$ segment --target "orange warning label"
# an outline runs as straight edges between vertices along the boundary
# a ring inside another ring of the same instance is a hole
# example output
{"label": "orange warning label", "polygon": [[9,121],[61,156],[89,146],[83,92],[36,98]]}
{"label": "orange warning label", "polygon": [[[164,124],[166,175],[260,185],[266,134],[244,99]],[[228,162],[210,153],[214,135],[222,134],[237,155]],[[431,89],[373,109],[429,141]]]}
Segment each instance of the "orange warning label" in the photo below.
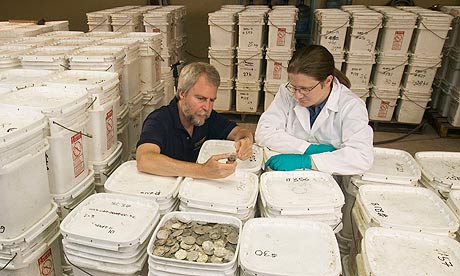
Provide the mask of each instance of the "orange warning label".
{"label": "orange warning label", "polygon": [[386,101],[381,101],[381,102],[378,113],[378,117],[383,118],[385,118],[389,112],[390,102]]}
{"label": "orange warning label", "polygon": [[50,247],[38,260],[38,262],[40,273],[41,276],[55,276],[55,271],[52,254],[51,249]]}
{"label": "orange warning label", "polygon": [[284,46],[285,44],[286,32],[286,28],[278,28],[277,31],[277,40],[276,45],[279,46]]}
{"label": "orange warning label", "polygon": [[114,137],[113,120],[113,109],[110,109],[106,114],[105,120],[106,124],[106,130],[107,146],[107,150],[111,148],[113,144]]}
{"label": "orange warning label", "polygon": [[81,133],[77,133],[71,137],[71,143],[72,153],[74,172],[74,176],[76,177],[80,175],[84,170],[84,161],[83,150],[82,135]]}

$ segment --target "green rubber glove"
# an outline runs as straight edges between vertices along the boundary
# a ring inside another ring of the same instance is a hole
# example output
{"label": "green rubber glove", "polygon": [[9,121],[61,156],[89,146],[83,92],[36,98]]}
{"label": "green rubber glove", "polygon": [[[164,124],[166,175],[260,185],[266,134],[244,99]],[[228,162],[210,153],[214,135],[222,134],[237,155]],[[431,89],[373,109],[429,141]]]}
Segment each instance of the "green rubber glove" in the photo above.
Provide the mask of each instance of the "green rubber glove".
{"label": "green rubber glove", "polygon": [[310,145],[307,149],[304,154],[305,154],[309,155],[322,153],[327,152],[331,152],[335,150],[336,150],[333,146],[325,144],[310,144]]}
{"label": "green rubber glove", "polygon": [[270,167],[272,170],[279,171],[290,171],[300,169],[311,169],[312,166],[310,156],[306,154],[280,154],[271,157],[265,164],[266,167]]}

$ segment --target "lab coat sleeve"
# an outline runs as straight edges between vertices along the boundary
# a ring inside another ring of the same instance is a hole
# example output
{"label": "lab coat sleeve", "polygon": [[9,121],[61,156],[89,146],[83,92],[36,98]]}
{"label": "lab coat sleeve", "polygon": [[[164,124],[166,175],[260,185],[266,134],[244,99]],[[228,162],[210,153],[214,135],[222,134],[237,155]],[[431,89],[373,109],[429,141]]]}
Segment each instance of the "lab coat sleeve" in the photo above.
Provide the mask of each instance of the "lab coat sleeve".
{"label": "lab coat sleeve", "polygon": [[266,147],[272,150],[284,153],[304,153],[310,144],[310,143],[302,139],[300,139],[286,132],[286,126],[289,122],[290,113],[294,112],[294,107],[295,103],[290,96],[286,88],[280,86],[279,90],[269,108],[261,115],[255,133],[255,140],[258,145]]}
{"label": "lab coat sleeve", "polygon": [[362,173],[370,169],[373,163],[374,156],[373,147],[373,130],[368,124],[368,115],[367,110],[363,102],[358,99],[351,101],[339,111],[342,123],[342,142],[339,148],[333,152],[317,154],[311,156],[318,170],[332,174],[346,175],[350,175]]}

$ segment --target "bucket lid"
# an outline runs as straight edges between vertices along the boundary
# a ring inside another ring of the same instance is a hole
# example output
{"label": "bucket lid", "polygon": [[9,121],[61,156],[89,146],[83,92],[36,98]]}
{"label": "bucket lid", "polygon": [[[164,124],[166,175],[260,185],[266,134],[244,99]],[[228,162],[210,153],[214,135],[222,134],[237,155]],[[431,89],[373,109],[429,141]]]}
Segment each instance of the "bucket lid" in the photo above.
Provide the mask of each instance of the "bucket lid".
{"label": "bucket lid", "polygon": [[447,205],[450,207],[457,217],[458,218],[460,219],[460,190],[451,190],[449,194],[449,197],[447,201]]}
{"label": "bucket lid", "polygon": [[77,243],[90,244],[94,247],[103,248],[110,248],[115,251],[122,247],[131,247],[140,245],[147,239],[159,220],[159,207],[156,202],[143,198],[132,196],[116,194],[101,193],[90,196],[86,199],[64,218],[61,224],[61,231],[65,239],[70,239]]}
{"label": "bucket lid", "polygon": [[87,96],[87,92],[83,90],[59,88],[44,86],[40,86],[36,87],[30,87],[19,90],[15,92],[4,95],[0,98],[0,103],[11,105],[28,107],[42,111],[46,115],[51,115],[57,113],[61,114],[66,112],[68,109],[72,109],[77,105],[88,101]]}
{"label": "bucket lid", "polygon": [[388,183],[403,184],[409,184],[418,181],[421,176],[421,172],[414,158],[407,152],[400,150],[374,147],[374,162],[371,169],[361,175],[362,180]]}
{"label": "bucket lid", "polygon": [[340,208],[344,203],[344,196],[339,186],[332,176],[325,173],[313,171],[298,171],[284,172],[270,171],[262,174],[260,180],[260,191],[261,195],[266,202],[268,208],[281,211],[282,214],[297,214],[320,213],[334,213],[336,208]]}
{"label": "bucket lid", "polygon": [[139,172],[137,169],[137,163],[135,160],[126,162],[119,166],[109,177],[104,184],[104,188],[106,192],[134,195],[140,196],[156,200],[168,200],[176,197],[179,189],[179,185],[182,181],[182,177],[170,177],[160,176]]}
{"label": "bucket lid", "polygon": [[368,229],[365,233],[363,243],[363,257],[366,269],[366,275],[448,275],[453,276],[459,274],[458,264],[460,263],[460,243],[450,238],[434,235],[374,227]]}
{"label": "bucket lid", "polygon": [[331,228],[326,224],[319,222],[290,219],[255,218],[248,220],[244,226],[241,236],[241,244],[239,253],[240,263],[242,270],[249,272],[249,275],[314,275],[333,276],[340,275],[341,271],[340,253],[337,241]]}
{"label": "bucket lid", "polygon": [[71,88],[83,88],[87,90],[90,94],[96,93],[100,93],[108,91],[120,82],[119,81],[118,74],[113,72],[86,71],[84,70],[67,70],[58,73],[52,76],[50,80],[46,81],[45,84],[49,86],[55,86]]}
{"label": "bucket lid", "polygon": [[398,185],[364,185],[359,188],[358,197],[362,213],[367,223],[373,222],[382,227],[421,232],[427,232],[435,234],[447,235],[450,233],[455,233],[459,227],[459,220],[441,199],[432,191],[428,189],[420,187],[409,187]]}
{"label": "bucket lid", "polygon": [[251,208],[255,205],[258,193],[258,179],[257,175],[249,172],[238,171],[233,174],[223,179],[212,179],[214,180],[201,179],[185,178],[180,186],[179,197],[182,201],[186,202],[188,206],[193,207],[194,206],[227,213],[237,213],[238,209]]}
{"label": "bucket lid", "polygon": [[43,78],[47,79],[47,78],[52,75],[56,72],[49,70],[45,70],[23,69],[11,69],[6,71],[0,72],[0,86],[4,86],[22,88],[26,86],[32,86],[35,84],[40,83]]}
{"label": "bucket lid", "polygon": [[417,152],[415,155],[415,159],[419,165],[424,176],[430,181],[434,181],[453,187],[460,188],[460,153],[456,152],[427,151],[426,151],[422,152]]}
{"label": "bucket lid", "polygon": [[[202,145],[196,162],[202,164],[206,162],[210,157],[217,154],[234,153],[235,151],[235,142],[227,140],[207,140]],[[255,173],[259,172],[262,166],[262,160],[263,156],[261,148],[254,144],[252,147],[253,155],[249,158],[245,160],[237,159],[237,170],[251,172]]]}

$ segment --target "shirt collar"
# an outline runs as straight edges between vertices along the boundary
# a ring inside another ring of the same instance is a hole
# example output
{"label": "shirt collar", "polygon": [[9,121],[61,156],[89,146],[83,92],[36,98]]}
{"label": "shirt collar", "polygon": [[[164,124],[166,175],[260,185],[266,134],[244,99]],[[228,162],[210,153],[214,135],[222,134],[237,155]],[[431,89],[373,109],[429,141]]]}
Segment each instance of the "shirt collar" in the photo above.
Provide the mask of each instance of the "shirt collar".
{"label": "shirt collar", "polygon": [[169,109],[171,113],[174,120],[174,124],[177,129],[185,129],[182,124],[180,120],[178,108],[178,100],[175,96],[171,101],[169,105]]}

